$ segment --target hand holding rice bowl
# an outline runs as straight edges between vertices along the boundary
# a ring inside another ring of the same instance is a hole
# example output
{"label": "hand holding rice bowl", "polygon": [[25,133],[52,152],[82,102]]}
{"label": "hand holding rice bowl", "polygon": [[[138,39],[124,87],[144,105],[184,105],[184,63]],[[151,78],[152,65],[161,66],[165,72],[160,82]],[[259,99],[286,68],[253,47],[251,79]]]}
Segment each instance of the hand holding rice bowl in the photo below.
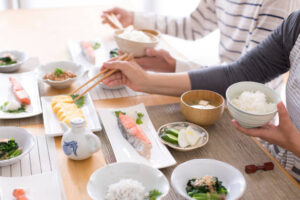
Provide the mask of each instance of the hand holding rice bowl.
{"label": "hand holding rice bowl", "polygon": [[232,85],[227,89],[226,94],[228,108],[230,112],[234,119],[238,121],[240,125],[246,128],[253,128],[262,126],[266,124],[272,120],[276,114],[277,110],[276,105],[280,100],[280,96],[273,90],[263,84],[254,82],[240,82]]}

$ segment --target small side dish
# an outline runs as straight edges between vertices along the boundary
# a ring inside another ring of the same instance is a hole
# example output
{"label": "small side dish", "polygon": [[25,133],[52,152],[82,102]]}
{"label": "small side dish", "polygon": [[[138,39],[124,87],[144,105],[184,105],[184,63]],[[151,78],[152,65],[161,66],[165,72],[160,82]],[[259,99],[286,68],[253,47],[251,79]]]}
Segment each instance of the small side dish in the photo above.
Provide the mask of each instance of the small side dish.
{"label": "small side dish", "polygon": [[17,63],[18,60],[13,55],[9,54],[6,54],[0,57],[0,66],[6,66],[11,65]]}
{"label": "small side dish", "polygon": [[107,195],[106,193],[105,200],[121,200],[119,199],[126,200],[156,200],[162,193],[157,190],[152,190],[148,192],[145,191],[145,189],[144,185],[140,182],[136,180],[130,179],[121,179],[119,182],[109,185]]}
{"label": "small side dish", "polygon": [[22,153],[22,149],[20,148],[19,147],[18,143],[13,139],[0,139],[0,160],[5,160],[13,158],[18,156]]}
{"label": "small side dish", "polygon": [[186,186],[186,191],[188,195],[194,199],[199,200],[225,200],[226,196],[228,192],[226,188],[222,185],[222,183],[217,177],[206,175],[206,176],[199,178],[194,178],[189,180]]}
{"label": "small side dish", "polygon": [[73,78],[77,77],[76,74],[72,73],[71,71],[67,71],[60,69],[62,68],[57,68],[52,72],[46,73],[43,77],[43,79],[48,79],[52,81],[62,81]]}
{"label": "small side dish", "polygon": [[113,48],[115,49],[110,50],[109,54],[111,59],[112,58],[119,56],[119,52],[118,54],[119,49],[117,48]]}

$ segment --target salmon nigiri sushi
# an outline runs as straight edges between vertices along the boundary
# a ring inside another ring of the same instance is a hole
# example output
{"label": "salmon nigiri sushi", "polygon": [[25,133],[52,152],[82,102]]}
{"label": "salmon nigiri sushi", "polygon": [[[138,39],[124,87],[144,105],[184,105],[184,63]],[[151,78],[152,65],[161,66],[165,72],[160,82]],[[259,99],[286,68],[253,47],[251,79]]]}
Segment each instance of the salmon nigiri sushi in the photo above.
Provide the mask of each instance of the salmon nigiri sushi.
{"label": "salmon nigiri sushi", "polygon": [[17,79],[13,77],[9,77],[9,79],[12,85],[12,89],[15,96],[20,103],[25,105],[29,105],[31,102],[29,97],[27,93],[22,86],[17,80]]}
{"label": "salmon nigiri sushi", "polygon": [[134,119],[131,117],[122,113],[120,113],[118,117],[118,125],[124,138],[130,143],[139,154],[148,159],[151,157],[151,153],[152,145],[150,141],[146,135],[136,123]]}
{"label": "salmon nigiri sushi", "polygon": [[93,64],[94,64],[96,63],[96,59],[92,43],[91,42],[81,41],[80,44],[82,51],[84,55],[87,59],[87,60]]}

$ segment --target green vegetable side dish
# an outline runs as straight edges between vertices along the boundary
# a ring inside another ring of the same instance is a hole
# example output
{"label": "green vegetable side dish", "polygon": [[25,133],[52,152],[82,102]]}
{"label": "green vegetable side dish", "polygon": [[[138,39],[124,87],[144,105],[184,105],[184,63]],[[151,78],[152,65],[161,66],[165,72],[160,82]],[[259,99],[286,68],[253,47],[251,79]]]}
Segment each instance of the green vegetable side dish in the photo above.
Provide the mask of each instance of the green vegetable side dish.
{"label": "green vegetable side dish", "polygon": [[116,49],[113,49],[109,52],[110,56],[110,58],[113,58],[119,56],[118,52],[118,48],[114,48]]}
{"label": "green vegetable side dish", "polygon": [[92,46],[93,49],[96,50],[100,48],[101,46],[101,44],[97,42],[95,42]]}
{"label": "green vegetable side dish", "polygon": [[10,56],[3,56],[5,57],[0,57],[0,66],[9,65],[11,65],[17,63],[17,60],[12,59]]}
{"label": "green vegetable side dish", "polygon": [[161,136],[160,134],[161,139],[162,139],[166,142],[177,145],[179,145],[178,142],[178,137],[179,131],[173,128],[167,128],[163,130],[165,131],[164,132]]}
{"label": "green vegetable side dish", "polygon": [[[83,96],[81,97],[73,103],[76,104],[77,107],[80,108],[84,106],[85,102],[85,96]],[[75,94],[71,95],[71,96],[73,100],[77,98],[79,95],[78,94]]]}
{"label": "green vegetable side dish", "polygon": [[226,188],[223,186],[221,181],[219,181],[217,177],[209,176],[205,176],[201,178],[194,178],[189,180],[186,187],[186,191],[188,195],[194,199],[199,200],[225,200],[225,198],[228,192]]}
{"label": "green vegetable side dish", "polygon": [[8,102],[5,102],[1,107],[0,105],[0,110],[4,112],[11,113],[19,113],[26,112],[26,107],[23,103],[20,108],[16,110],[5,110],[5,108],[8,104]]}
{"label": "green vegetable side dish", "polygon": [[120,113],[123,113],[121,114],[126,115],[126,113],[121,111],[116,111],[114,112],[116,117],[119,117]]}
{"label": "green vegetable side dish", "polygon": [[64,70],[63,70],[60,68],[56,68],[54,72],[54,74],[58,76],[59,75],[64,74]]}
{"label": "green vegetable side dish", "polygon": [[14,139],[9,139],[11,140],[2,140],[0,143],[0,160],[5,160],[13,158],[19,156],[22,152],[22,151],[19,147],[17,143],[16,143]]}
{"label": "green vegetable side dish", "polygon": [[176,137],[178,137],[179,131],[173,128],[166,128],[165,131],[165,133],[168,133]]}
{"label": "green vegetable side dish", "polygon": [[141,124],[143,123],[142,119],[144,116],[144,114],[140,112],[138,112],[137,115],[136,124],[140,125]]}
{"label": "green vegetable side dish", "polygon": [[159,197],[162,193],[155,189],[150,191],[149,190],[149,194],[145,200],[156,200],[158,196]]}

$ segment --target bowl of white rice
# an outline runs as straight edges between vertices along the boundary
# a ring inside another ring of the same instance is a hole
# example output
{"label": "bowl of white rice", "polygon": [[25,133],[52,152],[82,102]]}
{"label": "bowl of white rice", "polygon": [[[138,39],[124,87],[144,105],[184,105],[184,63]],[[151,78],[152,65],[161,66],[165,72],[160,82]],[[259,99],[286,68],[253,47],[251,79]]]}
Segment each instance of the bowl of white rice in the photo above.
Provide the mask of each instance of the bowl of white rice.
{"label": "bowl of white rice", "polygon": [[122,30],[117,30],[114,35],[115,40],[118,46],[122,52],[129,53],[133,53],[135,57],[140,57],[145,56],[145,52],[146,48],[154,48],[159,42],[159,34],[158,32],[154,30],[136,29],[127,28]]}
{"label": "bowl of white rice", "polygon": [[167,179],[162,172],[157,169],[147,165],[137,163],[125,162],[121,162],[119,163],[114,163],[101,168],[95,171],[91,176],[88,183],[87,187],[87,191],[90,197],[94,200],[141,200],[150,199],[147,197],[157,194],[156,200],[160,200],[168,194],[170,188],[169,183]]}
{"label": "bowl of white rice", "polygon": [[226,93],[227,105],[232,117],[238,121],[240,125],[246,128],[251,128],[260,127],[270,122],[275,116],[277,112],[277,104],[280,100],[280,96],[272,89],[263,84],[255,82],[250,82],[247,81],[243,82],[239,82],[232,85],[227,89]]}

